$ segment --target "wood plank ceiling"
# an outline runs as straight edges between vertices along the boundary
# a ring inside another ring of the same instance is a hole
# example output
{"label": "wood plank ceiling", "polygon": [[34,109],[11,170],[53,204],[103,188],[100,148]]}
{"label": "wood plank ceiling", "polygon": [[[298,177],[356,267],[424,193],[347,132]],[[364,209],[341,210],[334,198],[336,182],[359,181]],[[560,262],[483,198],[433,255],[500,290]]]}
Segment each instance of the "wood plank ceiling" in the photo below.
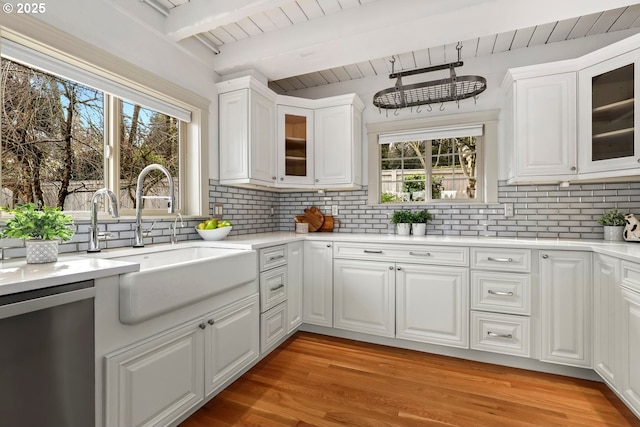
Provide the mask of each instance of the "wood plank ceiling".
{"label": "wood plank ceiling", "polygon": [[[640,28],[640,3],[632,5],[515,30],[462,41],[462,59],[484,56],[539,45],[557,42],[627,29]],[[211,46],[220,47],[316,19],[381,0],[296,0],[288,2],[282,2],[281,6],[244,17],[236,22],[225,24],[198,35],[200,40]],[[274,80],[269,82],[269,86],[275,91],[282,94],[311,87],[381,75],[388,75],[391,71],[391,57],[371,59],[364,61]],[[399,51],[395,55],[395,71],[413,69],[455,61],[457,58],[456,43],[426,47],[425,49],[406,52]],[[173,9],[185,4],[191,0],[142,0],[169,13]]]}

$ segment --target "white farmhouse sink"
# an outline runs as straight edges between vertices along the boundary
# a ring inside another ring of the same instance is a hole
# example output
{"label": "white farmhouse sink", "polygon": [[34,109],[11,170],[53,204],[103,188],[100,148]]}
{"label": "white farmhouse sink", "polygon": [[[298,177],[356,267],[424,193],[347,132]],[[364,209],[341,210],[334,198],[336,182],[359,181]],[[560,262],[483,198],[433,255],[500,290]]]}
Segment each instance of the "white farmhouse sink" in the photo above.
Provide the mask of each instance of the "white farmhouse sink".
{"label": "white farmhouse sink", "polygon": [[96,255],[103,258],[137,263],[141,266],[139,271],[120,275],[119,290],[120,321],[125,324],[135,324],[253,281],[257,280],[257,257],[255,251],[196,246],[188,247],[169,246],[160,248],[154,247],[135,249],[116,250],[112,252],[106,252]]}

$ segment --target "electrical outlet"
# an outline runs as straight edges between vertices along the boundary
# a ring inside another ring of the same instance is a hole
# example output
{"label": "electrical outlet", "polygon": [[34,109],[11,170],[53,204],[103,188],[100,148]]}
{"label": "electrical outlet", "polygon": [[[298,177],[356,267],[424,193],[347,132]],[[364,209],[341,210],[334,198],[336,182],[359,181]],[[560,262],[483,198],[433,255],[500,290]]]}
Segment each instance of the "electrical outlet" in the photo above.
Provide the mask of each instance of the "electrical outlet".
{"label": "electrical outlet", "polygon": [[220,203],[215,203],[214,206],[214,216],[217,217],[222,217],[223,215],[223,205]]}
{"label": "electrical outlet", "polygon": [[331,208],[331,215],[334,216],[338,216],[338,205],[332,205]]}
{"label": "electrical outlet", "polygon": [[504,203],[504,216],[508,218],[514,216],[514,208],[512,203]]}

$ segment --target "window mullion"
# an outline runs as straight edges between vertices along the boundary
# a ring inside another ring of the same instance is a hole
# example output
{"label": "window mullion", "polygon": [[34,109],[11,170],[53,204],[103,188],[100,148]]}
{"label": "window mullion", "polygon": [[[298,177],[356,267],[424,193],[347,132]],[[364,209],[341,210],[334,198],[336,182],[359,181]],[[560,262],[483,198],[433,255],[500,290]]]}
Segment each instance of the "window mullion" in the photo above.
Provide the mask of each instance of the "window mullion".
{"label": "window mullion", "polygon": [[426,140],[425,143],[425,200],[432,200],[432,157],[432,140]]}
{"label": "window mullion", "polygon": [[120,101],[117,97],[108,95],[106,101],[108,104],[105,108],[105,141],[106,145],[105,166],[107,187],[111,189],[116,195],[120,194],[119,182],[120,158],[120,134],[119,130],[121,126]]}

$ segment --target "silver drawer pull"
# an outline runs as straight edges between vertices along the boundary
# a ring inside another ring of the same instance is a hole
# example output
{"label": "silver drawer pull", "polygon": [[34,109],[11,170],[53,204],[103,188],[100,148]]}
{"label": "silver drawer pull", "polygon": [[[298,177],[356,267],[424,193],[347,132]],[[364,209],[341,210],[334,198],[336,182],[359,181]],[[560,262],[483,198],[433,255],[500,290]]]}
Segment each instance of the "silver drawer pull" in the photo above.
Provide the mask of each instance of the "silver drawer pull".
{"label": "silver drawer pull", "polygon": [[513,339],[513,335],[511,334],[504,334],[488,331],[486,336],[501,338]]}
{"label": "silver drawer pull", "polygon": [[514,293],[510,291],[508,292],[500,291],[496,291],[489,289],[487,292],[492,295],[501,296],[513,296],[514,294]]}
{"label": "silver drawer pull", "polygon": [[513,262],[513,259],[511,258],[504,258],[488,257],[487,259],[488,261],[501,262]]}
{"label": "silver drawer pull", "polygon": [[284,258],[284,255],[283,254],[279,254],[281,255],[273,256],[269,257],[268,261],[273,261],[278,260]]}
{"label": "silver drawer pull", "polygon": [[384,252],[381,250],[370,250],[366,249],[365,248],[364,253],[373,254],[381,254]]}
{"label": "silver drawer pull", "polygon": [[278,285],[270,288],[271,291],[275,291],[284,287],[286,285],[282,284],[280,284]]}
{"label": "silver drawer pull", "polygon": [[410,251],[409,254],[413,256],[431,256],[431,253],[427,252],[418,252]]}

